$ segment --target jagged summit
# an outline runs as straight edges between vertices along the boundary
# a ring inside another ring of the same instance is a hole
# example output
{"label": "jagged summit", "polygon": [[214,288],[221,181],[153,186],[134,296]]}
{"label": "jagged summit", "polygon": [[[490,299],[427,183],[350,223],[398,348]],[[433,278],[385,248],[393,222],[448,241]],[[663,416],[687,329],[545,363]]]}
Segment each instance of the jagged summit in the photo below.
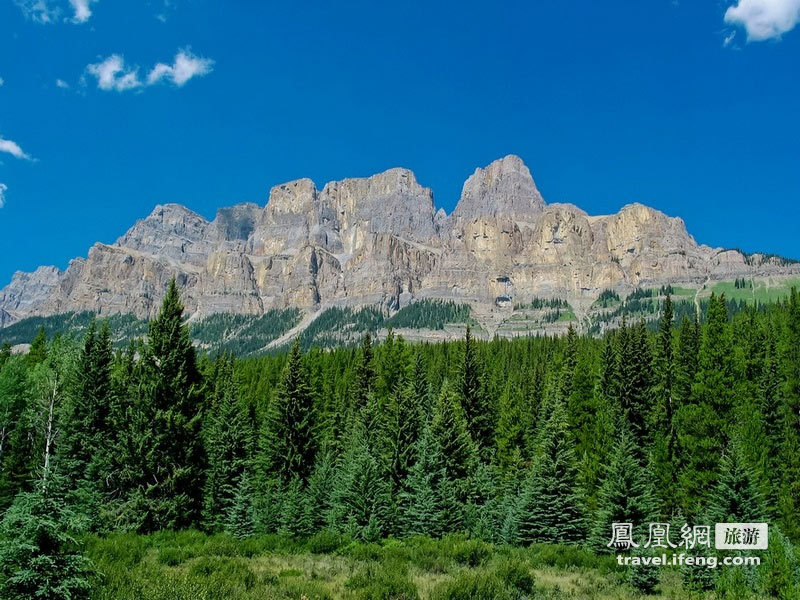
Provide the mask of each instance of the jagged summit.
{"label": "jagged summit", "polygon": [[472,219],[484,216],[495,217],[499,215],[515,218],[528,218],[543,210],[545,203],[534,182],[529,170],[520,157],[513,155],[509,155],[493,162],[485,168],[478,168],[465,182],[460,199],[452,215],[457,218]]}
{"label": "jagged summit", "polygon": [[542,296],[592,300],[604,289],[629,290],[639,286],[686,282],[698,285],[711,280],[763,274],[782,275],[800,272],[798,266],[768,255],[748,256],[696,244],[682,220],[638,203],[626,205],[615,215],[591,216],[573,204],[546,204],[522,158],[511,154],[477,170],[465,181],[459,202],[451,215],[435,209],[432,190],[420,184],[411,170],[396,167],[372,176],[329,182],[319,190],[311,179],[299,179],[272,187],[265,207],[249,202],[219,209],[213,222],[179,204],[160,204],[113,244],[94,244],[86,257],[73,260],[65,271],[43,266],[32,273],[17,273],[0,294],[0,325],[28,316],[87,310],[102,313],[133,313],[143,318],[154,313],[172,276],[178,281],[188,310],[198,316],[219,312],[260,314],[271,308],[297,307],[311,313],[327,306],[381,304],[395,309],[417,298],[449,298],[491,311],[500,297],[519,302]]}

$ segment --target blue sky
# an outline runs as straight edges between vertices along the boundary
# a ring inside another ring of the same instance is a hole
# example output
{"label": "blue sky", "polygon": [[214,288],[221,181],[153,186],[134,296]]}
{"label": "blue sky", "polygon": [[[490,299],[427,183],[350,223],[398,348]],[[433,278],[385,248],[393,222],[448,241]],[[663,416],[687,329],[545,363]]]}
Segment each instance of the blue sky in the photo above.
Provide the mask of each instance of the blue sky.
{"label": "blue sky", "polygon": [[475,168],[511,152],[524,158],[547,202],[573,202],[593,214],[613,212],[637,200],[684,219],[698,242],[800,256],[798,226],[800,191],[800,26],[800,0],[681,0],[475,3],[471,2],[261,2],[193,0],[0,0],[0,268],[0,287],[17,271],[51,263],[63,268],[71,257],[84,256],[93,241],[111,242],[159,203],[180,202],[211,219],[218,207],[248,200],[265,204],[270,186],[307,175],[321,187],[327,180],[369,175],[398,165],[413,169],[422,184],[433,188],[436,204],[450,212],[457,201],[462,183]]}

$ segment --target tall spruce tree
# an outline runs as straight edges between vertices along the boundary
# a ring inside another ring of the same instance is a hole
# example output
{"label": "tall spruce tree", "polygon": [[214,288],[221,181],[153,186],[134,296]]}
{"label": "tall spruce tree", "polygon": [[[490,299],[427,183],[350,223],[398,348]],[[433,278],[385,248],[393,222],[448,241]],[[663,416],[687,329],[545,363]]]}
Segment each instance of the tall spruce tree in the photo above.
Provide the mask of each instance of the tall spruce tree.
{"label": "tall spruce tree", "polygon": [[660,319],[653,358],[653,373],[651,429],[653,433],[651,456],[653,473],[656,479],[656,487],[664,514],[672,514],[678,510],[677,499],[677,481],[678,477],[676,459],[677,434],[674,422],[674,414],[676,407],[674,392],[675,372],[673,345],[673,322],[674,314],[671,298],[669,294],[664,302],[662,315]]}
{"label": "tall spruce tree", "polygon": [[256,525],[255,512],[253,504],[253,491],[250,481],[249,473],[245,472],[238,480],[234,492],[232,502],[228,505],[223,524],[223,530],[228,534],[239,539],[244,539],[254,534]]}
{"label": "tall spruce tree", "polygon": [[299,342],[295,342],[290,351],[280,384],[269,406],[260,437],[260,449],[257,461],[261,478],[271,479],[276,478],[286,485],[296,477],[305,483],[313,467],[316,450],[315,427],[315,410],[313,392],[308,380],[308,376],[303,365]]}
{"label": "tall spruce tree", "polygon": [[679,478],[684,505],[683,512],[689,516],[696,516],[705,496],[714,485],[721,455],[727,443],[736,390],[736,383],[727,308],[724,297],[712,294],[709,302],[705,330],[699,355],[699,367],[689,401],[680,405],[676,420],[676,424],[683,462]]}
{"label": "tall spruce tree", "polygon": [[5,511],[10,505],[18,492],[29,485],[31,470],[30,461],[33,450],[33,437],[30,430],[28,402],[29,393],[28,386],[28,374],[25,357],[15,357],[9,358],[0,372],[0,512]]}
{"label": "tall spruce tree", "polygon": [[42,471],[32,491],[19,494],[10,508],[5,514],[0,527],[0,596],[6,600],[29,600],[35,598],[51,600],[80,600],[89,598],[96,573],[90,560],[84,556],[82,544],[72,530],[77,519],[67,502],[64,492],[64,480],[51,468]]}
{"label": "tall spruce tree", "polygon": [[400,536],[409,537],[417,535],[440,536],[446,533],[444,526],[445,519],[442,513],[442,504],[438,495],[438,481],[447,475],[441,467],[442,462],[438,446],[433,438],[430,428],[426,426],[415,444],[415,461],[410,470],[399,499],[398,521]]}
{"label": "tall spruce tree", "polygon": [[374,361],[374,352],[371,335],[367,332],[363,337],[355,374],[353,394],[353,402],[351,408],[351,415],[356,419],[361,408],[367,404],[367,400],[376,385],[376,371]]}
{"label": "tall spruce tree", "polygon": [[78,509],[85,513],[95,527],[100,526],[99,517],[108,489],[107,483],[111,474],[111,450],[117,433],[109,411],[114,404],[112,380],[113,355],[110,328],[107,321],[102,322],[99,333],[93,320],[89,327],[80,356],[77,374],[77,384],[67,403],[65,424],[59,450],[62,467],[70,482],[70,487],[76,494],[75,501],[83,505]]}
{"label": "tall spruce tree", "polygon": [[637,325],[627,326],[624,321],[619,333],[619,398],[621,411],[634,438],[636,451],[640,460],[644,464],[646,454],[645,450],[649,442],[647,423],[649,411],[649,393],[650,353],[646,325],[643,319]]}
{"label": "tall spruce tree", "polygon": [[462,481],[468,476],[474,466],[476,457],[476,451],[474,443],[470,436],[465,416],[457,395],[450,389],[449,384],[445,382],[439,395],[431,423],[431,433],[439,448],[443,468],[449,479]]}
{"label": "tall spruce tree", "polygon": [[616,445],[610,459],[598,499],[598,507],[589,538],[589,547],[598,553],[613,552],[608,545],[611,540],[613,523],[632,523],[635,538],[645,537],[647,524],[655,515],[655,503],[648,475],[638,458],[639,453],[634,446],[634,438],[623,424],[618,436]]}
{"label": "tall spruce tree", "polygon": [[338,467],[332,490],[328,522],[331,527],[365,541],[375,541],[386,533],[391,510],[391,493],[389,484],[382,471],[379,459],[369,441],[363,418],[359,418],[351,432],[345,453]]}
{"label": "tall spruce tree", "polygon": [[572,439],[568,431],[566,411],[561,401],[557,400],[542,435],[541,446],[523,486],[516,513],[516,528],[518,541],[526,545],[533,543],[578,543],[585,538],[585,516],[581,490],[577,488],[578,473],[575,461]]}
{"label": "tall spruce tree", "polygon": [[800,540],[800,294],[793,286],[789,299],[786,331],[783,348],[782,365],[784,383],[783,388],[783,400],[781,413],[783,438],[780,450],[780,462],[783,468],[779,499],[779,509],[783,531],[792,539]]}
{"label": "tall spruce tree", "polygon": [[143,355],[138,370],[133,420],[135,453],[139,455],[139,473],[134,473],[135,485],[129,498],[128,518],[141,531],[185,527],[198,522],[201,514],[205,460],[200,433],[202,421],[202,382],[189,329],[183,322],[183,307],[174,278],[170,284],[158,316],[149,323],[147,344],[142,348]]}
{"label": "tall spruce tree", "polygon": [[487,457],[493,445],[494,414],[493,405],[485,390],[482,367],[471,329],[467,325],[459,376],[459,395],[466,421],[469,434],[482,456]]}
{"label": "tall spruce tree", "polygon": [[380,444],[385,463],[385,467],[391,480],[393,489],[397,491],[402,487],[414,460],[415,443],[419,437],[423,422],[422,408],[417,404],[413,389],[405,376],[398,376],[395,382],[393,390],[383,408],[383,423]]}
{"label": "tall spruce tree", "polygon": [[223,529],[227,515],[234,502],[240,480],[246,469],[252,435],[249,429],[247,419],[239,403],[238,387],[235,382],[232,358],[223,357],[218,360],[217,370],[214,384],[217,401],[210,422],[206,438],[207,469],[205,487],[203,516],[206,527],[213,531]]}

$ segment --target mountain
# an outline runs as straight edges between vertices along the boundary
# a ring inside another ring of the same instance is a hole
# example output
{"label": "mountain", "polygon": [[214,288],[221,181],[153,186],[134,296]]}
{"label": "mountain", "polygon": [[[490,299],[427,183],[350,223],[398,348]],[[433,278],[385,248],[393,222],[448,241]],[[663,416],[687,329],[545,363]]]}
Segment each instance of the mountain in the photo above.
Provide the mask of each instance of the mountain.
{"label": "mountain", "polygon": [[159,205],[113,244],[94,244],[86,258],[74,258],[63,273],[54,267],[41,267],[32,273],[18,272],[0,293],[0,327],[28,317],[87,311],[105,315],[119,313],[144,318],[154,315],[171,278],[176,278],[193,321],[219,313],[261,315],[272,309],[300,308],[305,326],[327,307],[377,306],[388,315],[421,299],[445,299],[471,306],[474,317],[489,333],[495,333],[514,310],[543,298],[563,298],[581,317],[605,289],[624,295],[637,289],[679,284],[700,290],[716,282],[744,278],[785,278],[800,274],[800,264],[777,257],[697,245],[681,220],[640,204],[629,204],[613,215],[591,216],[573,204],[546,204],[523,160],[512,154],[476,170],[464,184],[459,203],[450,215],[435,210],[432,190],[419,184],[411,170],[397,168],[366,178],[354,178],[331,182],[319,190],[309,178],[274,186],[265,207],[248,203],[220,209],[212,222],[179,204]]}

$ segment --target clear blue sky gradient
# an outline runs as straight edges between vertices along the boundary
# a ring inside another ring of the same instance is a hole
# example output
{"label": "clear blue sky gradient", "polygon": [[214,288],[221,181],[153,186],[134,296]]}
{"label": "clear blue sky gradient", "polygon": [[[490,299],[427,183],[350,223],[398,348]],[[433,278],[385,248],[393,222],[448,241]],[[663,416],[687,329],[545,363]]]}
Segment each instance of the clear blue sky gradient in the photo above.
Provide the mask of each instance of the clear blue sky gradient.
{"label": "clear blue sky gradient", "polygon": [[[413,169],[422,184],[433,188],[437,206],[452,211],[464,180],[475,168],[511,152],[524,158],[547,202],[573,202],[593,214],[611,213],[636,200],[683,218],[699,243],[800,256],[800,75],[800,27],[776,41],[747,44],[742,31],[727,48],[722,41],[733,30],[722,21],[727,4],[716,0],[631,2],[406,2],[402,3],[358,2],[317,3],[187,0],[138,2],[98,1],[88,22],[41,25],[26,19],[12,0],[0,0],[0,136],[17,142],[35,161],[0,154],[0,182],[7,185],[6,204],[0,211],[0,287],[17,271],[52,263],[64,269],[71,257],[84,256],[94,241],[112,242],[158,203],[179,202],[212,219],[218,207],[244,201],[265,204],[270,186],[308,176],[320,186],[332,179],[369,175],[398,165]],[[145,71],[185,47],[215,61],[214,71],[179,88],[165,84],[122,93],[99,90],[90,78],[81,84],[86,66],[117,52]],[[70,90],[56,87],[58,77],[70,83]]]}

